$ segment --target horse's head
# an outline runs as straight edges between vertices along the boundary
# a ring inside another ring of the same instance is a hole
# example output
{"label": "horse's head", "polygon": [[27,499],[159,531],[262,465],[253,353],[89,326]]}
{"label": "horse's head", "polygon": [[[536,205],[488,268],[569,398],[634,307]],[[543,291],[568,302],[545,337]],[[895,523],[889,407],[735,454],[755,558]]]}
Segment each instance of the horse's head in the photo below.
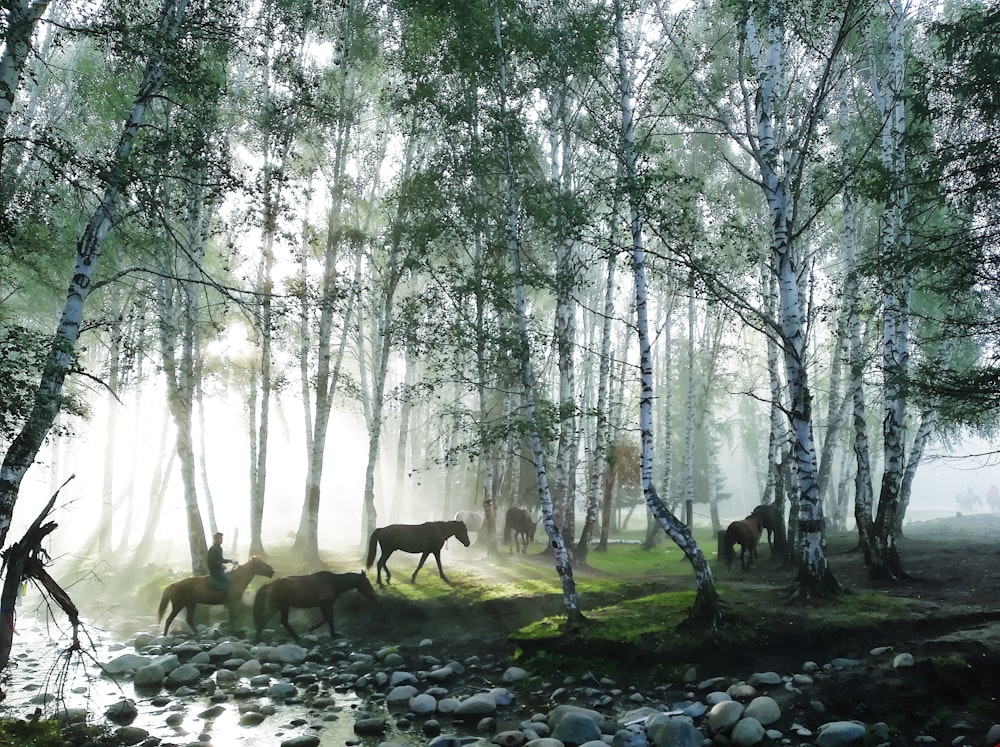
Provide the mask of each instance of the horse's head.
{"label": "horse's head", "polygon": [[253,555],[248,562],[254,575],[266,576],[268,578],[272,578],[276,572],[268,563],[258,556]]}
{"label": "horse's head", "polygon": [[357,574],[358,580],[356,590],[364,596],[371,599],[376,599],[377,595],[365,572],[363,571]]}
{"label": "horse's head", "polygon": [[528,525],[527,535],[529,542],[533,542],[535,537],[538,521],[536,520]]}
{"label": "horse's head", "polygon": [[471,542],[469,537],[467,525],[461,521],[453,521],[454,535],[465,547],[469,547]]}

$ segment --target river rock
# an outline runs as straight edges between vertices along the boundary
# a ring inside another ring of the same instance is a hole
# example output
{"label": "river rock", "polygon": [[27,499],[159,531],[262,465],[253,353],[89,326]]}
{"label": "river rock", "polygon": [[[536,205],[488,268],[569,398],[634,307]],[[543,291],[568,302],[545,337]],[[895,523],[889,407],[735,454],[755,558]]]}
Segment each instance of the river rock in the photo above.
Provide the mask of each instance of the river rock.
{"label": "river rock", "polygon": [[386,719],[379,717],[364,717],[356,720],[354,726],[354,732],[360,736],[367,736],[380,735],[385,732],[387,726]]}
{"label": "river rock", "polygon": [[913,667],[915,662],[912,654],[903,652],[898,654],[893,658],[892,665],[893,669]]}
{"label": "river rock", "polygon": [[411,711],[419,716],[434,713],[437,708],[437,700],[432,695],[425,693],[421,693],[411,697],[408,704]]}
{"label": "river rock", "polygon": [[151,664],[136,669],[133,675],[133,683],[134,687],[139,689],[146,688],[158,688],[162,686],[165,676],[165,672],[161,666],[157,664]]}
{"label": "river rock", "polygon": [[[657,747],[700,747],[704,740],[704,736],[694,725],[690,718],[683,717],[673,717],[660,713],[647,718],[645,724],[646,733],[651,743]],[[615,739],[617,744],[618,735],[616,734]]]}
{"label": "river rock", "polygon": [[497,708],[496,702],[494,696],[490,693],[487,692],[475,694],[461,701],[455,711],[455,715],[460,716],[468,716],[487,715],[495,713]]}
{"label": "river rock", "polygon": [[320,740],[319,736],[311,734],[301,735],[282,740],[280,743],[280,747],[318,747]]}
{"label": "river rock", "polygon": [[576,713],[585,715],[591,719],[596,724],[601,722],[603,718],[603,714],[595,710],[585,708],[573,705],[564,704],[555,707],[547,716],[546,721],[551,729],[555,731],[560,721],[570,713]]}
{"label": "river rock", "polygon": [[728,732],[739,720],[742,716],[744,711],[743,705],[736,701],[729,700],[718,703],[712,707],[708,713],[707,720],[709,729],[713,734]]}
{"label": "river rock", "polygon": [[502,747],[522,747],[528,739],[522,730],[504,730],[493,735],[491,742]]}
{"label": "river rock", "polygon": [[744,714],[745,716],[755,718],[762,726],[767,726],[776,722],[781,718],[781,710],[777,702],[772,698],[768,696],[758,696],[751,701],[746,707]]}
{"label": "river rock", "polygon": [[867,729],[863,723],[855,721],[836,721],[825,723],[819,727],[816,742],[819,747],[848,747],[859,743],[864,739]]}
{"label": "river rock", "polygon": [[249,678],[257,676],[261,674],[262,668],[261,661],[252,658],[247,660],[236,669],[237,676]]}
{"label": "river rock", "polygon": [[577,746],[593,740],[600,740],[601,732],[596,721],[586,713],[578,712],[567,712],[559,720],[557,725],[553,727],[552,738],[561,741],[564,745]]}
{"label": "river rock", "polygon": [[183,664],[178,667],[165,676],[165,685],[169,688],[174,688],[191,685],[198,681],[201,675],[200,670],[195,665],[189,664]]}
{"label": "river rock", "polygon": [[[648,747],[651,741],[641,729],[633,728],[628,728],[620,730],[613,735],[611,747]],[[691,747],[697,747],[696,744]]]}
{"label": "river rock", "polygon": [[119,656],[103,665],[104,672],[113,676],[133,673],[137,669],[151,664],[151,659],[147,657],[135,654],[127,653]]}
{"label": "river rock", "polygon": [[408,684],[397,686],[392,688],[386,697],[386,701],[388,705],[398,705],[406,703],[418,693],[417,687]]}
{"label": "river rock", "polygon": [[410,672],[401,670],[397,670],[390,675],[389,683],[391,687],[394,687],[402,685],[415,685],[419,683],[417,677]]}
{"label": "river rock", "polygon": [[149,736],[149,732],[144,729],[133,726],[123,726],[116,730],[114,736],[115,744],[129,746],[138,744],[145,741]]}
{"label": "river rock", "polygon": [[777,685],[781,684],[782,680],[781,676],[777,672],[770,671],[768,672],[753,673],[747,681],[749,685],[756,687]]}
{"label": "river rock", "polygon": [[735,747],[754,747],[763,740],[765,733],[764,728],[756,718],[750,717],[744,717],[733,728],[729,738],[731,743]]}
{"label": "river rock", "polygon": [[180,665],[180,661],[176,654],[170,653],[166,653],[153,658],[150,663],[160,667],[165,675]]}
{"label": "river rock", "polygon": [[269,686],[265,695],[273,700],[284,700],[296,696],[298,691],[297,687],[291,683],[286,681],[279,681]]}
{"label": "river rock", "polygon": [[105,713],[105,717],[110,721],[118,725],[129,725],[134,721],[138,714],[138,710],[134,701],[127,699],[122,699],[108,707]]}
{"label": "river rock", "polygon": [[501,677],[501,681],[506,684],[517,682],[527,677],[527,672],[522,668],[514,666],[509,666],[503,673]]}
{"label": "river rock", "polygon": [[239,722],[241,726],[256,726],[263,722],[266,718],[266,716],[258,711],[246,711],[240,715]]}

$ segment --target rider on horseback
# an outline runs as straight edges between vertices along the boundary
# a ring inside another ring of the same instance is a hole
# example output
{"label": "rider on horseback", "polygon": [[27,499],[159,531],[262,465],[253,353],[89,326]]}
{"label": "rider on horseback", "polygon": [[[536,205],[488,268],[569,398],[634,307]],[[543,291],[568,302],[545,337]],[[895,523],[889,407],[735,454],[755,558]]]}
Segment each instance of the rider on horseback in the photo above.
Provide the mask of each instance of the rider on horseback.
{"label": "rider on horseback", "polygon": [[230,584],[229,574],[224,570],[224,564],[237,562],[223,557],[222,547],[223,535],[221,532],[216,532],[213,538],[213,544],[209,549],[207,553],[206,560],[211,580],[210,585],[223,591],[224,595],[228,595]]}

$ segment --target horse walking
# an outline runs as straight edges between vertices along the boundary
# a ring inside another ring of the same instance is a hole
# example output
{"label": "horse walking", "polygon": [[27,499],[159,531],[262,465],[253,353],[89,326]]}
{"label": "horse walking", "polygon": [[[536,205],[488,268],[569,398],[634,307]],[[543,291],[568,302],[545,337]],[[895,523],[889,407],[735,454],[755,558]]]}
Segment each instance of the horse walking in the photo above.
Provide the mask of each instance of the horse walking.
{"label": "horse walking", "polygon": [[503,540],[512,554],[514,550],[511,543],[520,552],[526,553],[529,542],[533,542],[538,521],[533,521],[525,509],[518,507],[511,507],[506,511],[503,532]]}
{"label": "horse walking", "polygon": [[421,559],[411,577],[411,582],[415,582],[416,577],[430,554],[434,555],[441,579],[450,584],[443,571],[440,556],[440,552],[446,540],[454,535],[465,547],[469,547],[470,541],[466,525],[459,520],[427,522],[419,525],[396,524],[374,529],[369,539],[366,566],[369,570],[374,562],[378,546],[382,547],[377,566],[377,584],[382,587],[381,574],[385,571],[387,584],[391,582],[391,574],[386,564],[389,557],[397,550],[409,553],[421,553]]}
{"label": "horse walking", "polygon": [[759,517],[752,514],[745,519],[731,522],[726,530],[724,545],[727,568],[731,570],[732,563],[735,558],[734,546],[739,543],[741,548],[740,556],[741,568],[746,571],[750,569],[753,561],[757,556],[756,547],[764,527]]}
{"label": "horse walking", "polygon": [[230,625],[234,622],[234,604],[241,599],[243,594],[253,577],[259,575],[269,578],[273,577],[275,570],[259,556],[251,556],[247,563],[238,566],[229,573],[230,587],[228,597],[224,597],[223,591],[209,584],[210,576],[192,576],[170,584],[163,591],[158,609],[157,620],[162,619],[168,603],[172,603],[172,609],[164,624],[164,635],[167,635],[170,625],[182,609],[186,610],[185,618],[189,627],[194,630],[194,612],[197,604],[218,605],[225,604],[229,609]]}
{"label": "horse walking", "polygon": [[279,610],[281,625],[298,641],[299,637],[289,624],[289,612],[291,608],[319,608],[324,618],[307,630],[313,631],[324,623],[328,624],[331,638],[336,637],[333,607],[340,594],[353,590],[370,599],[376,599],[376,593],[365,573],[335,573],[328,571],[320,571],[312,574],[282,577],[259,588],[255,596],[253,610],[257,639],[261,638],[264,625],[275,612]]}

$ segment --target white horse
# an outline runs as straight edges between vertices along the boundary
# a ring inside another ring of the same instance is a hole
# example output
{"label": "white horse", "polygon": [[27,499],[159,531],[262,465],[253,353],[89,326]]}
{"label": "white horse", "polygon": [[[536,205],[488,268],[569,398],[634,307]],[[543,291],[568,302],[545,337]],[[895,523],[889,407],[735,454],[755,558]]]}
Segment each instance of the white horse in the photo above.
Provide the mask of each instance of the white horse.
{"label": "white horse", "polygon": [[464,522],[468,530],[474,532],[479,532],[483,527],[485,520],[485,516],[482,511],[468,510],[459,510],[454,516],[455,520]]}

